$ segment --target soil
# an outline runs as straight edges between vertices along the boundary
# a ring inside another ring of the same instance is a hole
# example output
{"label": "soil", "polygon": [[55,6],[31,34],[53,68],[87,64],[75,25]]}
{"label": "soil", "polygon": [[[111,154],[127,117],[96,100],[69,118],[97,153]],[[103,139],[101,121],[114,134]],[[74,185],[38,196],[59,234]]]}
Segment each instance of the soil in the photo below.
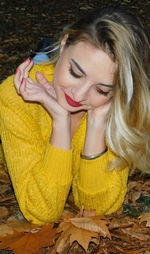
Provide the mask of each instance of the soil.
{"label": "soil", "polygon": [[64,26],[79,18],[80,16],[85,14],[89,10],[100,7],[109,6],[119,6],[131,11],[135,14],[141,18],[146,28],[146,30],[150,31],[150,0],[122,0],[124,1],[116,0],[81,0],[31,0],[33,1],[27,0],[0,0],[0,21],[1,25],[0,34],[0,81],[1,82],[8,76],[14,73],[17,66],[25,59],[29,56],[31,50],[35,50],[39,41],[45,37],[56,39],[57,35],[61,32]]}

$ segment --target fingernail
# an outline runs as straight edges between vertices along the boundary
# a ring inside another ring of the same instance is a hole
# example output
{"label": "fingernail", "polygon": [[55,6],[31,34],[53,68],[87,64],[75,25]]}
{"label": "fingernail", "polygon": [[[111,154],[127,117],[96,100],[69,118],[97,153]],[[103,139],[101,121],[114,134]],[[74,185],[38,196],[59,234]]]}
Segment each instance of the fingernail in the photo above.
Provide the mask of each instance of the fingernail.
{"label": "fingernail", "polygon": [[21,85],[23,84],[24,80],[24,78],[22,78]]}
{"label": "fingernail", "polygon": [[19,70],[19,68],[17,66],[15,73],[16,75]]}

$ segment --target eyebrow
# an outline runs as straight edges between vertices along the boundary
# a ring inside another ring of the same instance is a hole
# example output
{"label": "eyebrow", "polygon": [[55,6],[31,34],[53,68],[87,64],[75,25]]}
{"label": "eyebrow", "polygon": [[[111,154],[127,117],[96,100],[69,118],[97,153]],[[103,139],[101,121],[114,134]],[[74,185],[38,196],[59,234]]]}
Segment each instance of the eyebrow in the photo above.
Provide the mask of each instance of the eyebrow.
{"label": "eyebrow", "polygon": [[105,86],[106,87],[113,88],[113,85],[112,84],[108,84],[100,83],[97,85]]}
{"label": "eyebrow", "polygon": [[86,74],[80,66],[75,60],[71,58],[71,60],[81,72],[85,75],[86,75]]}
{"label": "eyebrow", "polygon": [[[86,74],[80,66],[75,60],[71,58],[71,60],[76,66],[79,70],[80,71],[85,75],[86,75]],[[108,84],[100,83],[97,85],[99,85],[111,88],[114,86],[112,84]]]}

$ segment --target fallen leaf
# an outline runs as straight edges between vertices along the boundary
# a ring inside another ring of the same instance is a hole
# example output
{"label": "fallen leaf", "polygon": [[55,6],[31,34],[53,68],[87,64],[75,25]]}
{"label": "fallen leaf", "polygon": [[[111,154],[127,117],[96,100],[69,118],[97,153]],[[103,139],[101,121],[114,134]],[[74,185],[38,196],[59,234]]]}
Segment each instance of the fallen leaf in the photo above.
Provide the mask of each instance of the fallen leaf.
{"label": "fallen leaf", "polygon": [[0,218],[7,216],[9,213],[8,209],[5,207],[0,207]]}
{"label": "fallen leaf", "polygon": [[132,202],[135,203],[136,200],[140,198],[141,192],[136,192],[132,194],[131,197]]}
{"label": "fallen leaf", "polygon": [[137,186],[137,181],[132,181],[128,183],[128,191],[132,189]]}
{"label": "fallen leaf", "polygon": [[0,236],[4,236],[3,237],[9,234],[13,234],[14,232],[14,230],[6,224],[4,223],[3,222],[0,226]]}
{"label": "fallen leaf", "polygon": [[[10,188],[11,187],[7,184],[1,184],[0,189],[0,194],[1,196],[5,195],[5,194]],[[0,180],[1,182],[1,177]]]}
{"label": "fallen leaf", "polygon": [[89,217],[97,215],[96,214],[96,210],[86,210],[84,211],[83,212],[83,216],[85,217]]}
{"label": "fallen leaf", "polygon": [[140,223],[144,222],[144,221],[148,222],[146,223],[146,227],[150,227],[150,213],[145,213],[139,216],[140,220]]}
{"label": "fallen leaf", "polygon": [[134,222],[129,220],[129,218],[120,218],[122,219],[117,218],[113,218],[110,223],[108,227],[110,229],[108,230],[115,229],[120,228],[118,229],[123,228],[128,228],[134,226]]}
{"label": "fallen leaf", "polygon": [[105,237],[108,236],[110,237],[110,234],[107,226],[106,225],[107,221],[101,220],[100,217],[82,217],[80,218],[71,218],[70,221],[72,224],[79,228],[94,232],[100,233],[101,235]]}
{"label": "fallen leaf", "polygon": [[98,240],[100,235],[104,237],[108,237],[111,238],[108,228],[106,225],[107,221],[98,216],[84,217],[75,217],[72,215],[66,214],[68,215],[64,216],[63,220],[59,225],[57,229],[58,233],[62,232],[61,235],[57,241],[55,248],[55,249],[58,253],[62,253],[64,250],[64,243],[68,242],[68,238],[70,241],[70,246],[76,241],[83,247],[85,251],[87,251],[89,243],[93,242],[98,245]]}
{"label": "fallen leaf", "polygon": [[97,233],[82,229],[76,227],[70,223],[70,225],[68,222],[68,225],[64,225],[65,230],[61,233],[61,235],[57,241],[55,248],[58,253],[61,253],[64,249],[63,243],[69,239],[70,243],[70,247],[74,241],[77,241],[79,245],[80,245],[87,251],[89,243],[91,242],[95,242],[95,244],[98,244],[98,235]]}
{"label": "fallen leaf", "polygon": [[150,235],[145,234],[137,232],[133,231],[135,230],[131,230],[124,228],[126,229],[121,229],[123,233],[124,233],[131,236],[131,237],[136,238],[142,241],[146,241],[150,240]]}
{"label": "fallen leaf", "polygon": [[13,234],[14,231],[23,232],[29,232],[33,229],[37,229],[38,228],[39,230],[39,226],[33,224],[25,220],[19,220],[14,217],[15,216],[10,216],[6,221],[5,223],[0,224],[0,236],[6,236],[8,234]]}
{"label": "fallen leaf", "polygon": [[41,228],[38,232],[34,233],[28,232],[30,233],[17,232],[16,230],[15,233],[12,235],[8,235],[5,237],[0,237],[0,241],[1,241],[0,245],[0,249],[2,250],[4,249],[11,250],[15,253],[13,254],[21,254],[19,253],[26,254],[34,254],[38,253],[39,249],[43,248],[44,247],[48,247],[54,245],[55,234],[56,230],[54,229],[53,228],[53,224],[47,226],[46,225]]}
{"label": "fallen leaf", "polygon": [[[0,182],[5,183],[10,183],[10,180],[8,174],[5,170],[3,165],[0,163]],[[4,60],[6,56],[7,57],[8,56],[4,54],[0,54],[0,59],[1,61],[3,57]]]}

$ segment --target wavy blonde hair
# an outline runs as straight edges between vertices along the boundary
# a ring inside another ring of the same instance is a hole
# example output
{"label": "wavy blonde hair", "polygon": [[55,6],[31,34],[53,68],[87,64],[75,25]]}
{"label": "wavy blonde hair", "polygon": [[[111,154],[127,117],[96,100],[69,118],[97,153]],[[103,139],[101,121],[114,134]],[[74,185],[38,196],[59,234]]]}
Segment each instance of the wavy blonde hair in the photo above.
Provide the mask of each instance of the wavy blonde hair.
{"label": "wavy blonde hair", "polygon": [[[122,9],[109,7],[94,11],[82,18],[77,22],[67,27],[64,31],[62,37],[67,34],[68,36],[66,43],[66,47],[67,47],[80,41],[87,41],[108,53],[116,64],[117,69],[114,82],[113,103],[108,116],[106,132],[106,136],[107,142],[110,148],[116,156],[116,159],[109,165],[109,169],[111,170],[117,167],[120,169],[129,166],[133,172],[138,169],[145,173],[150,173],[150,78],[150,46],[148,38],[140,21],[131,14]],[[58,55],[56,53],[52,61],[56,63]],[[59,46],[57,44],[55,49],[59,50]]]}

